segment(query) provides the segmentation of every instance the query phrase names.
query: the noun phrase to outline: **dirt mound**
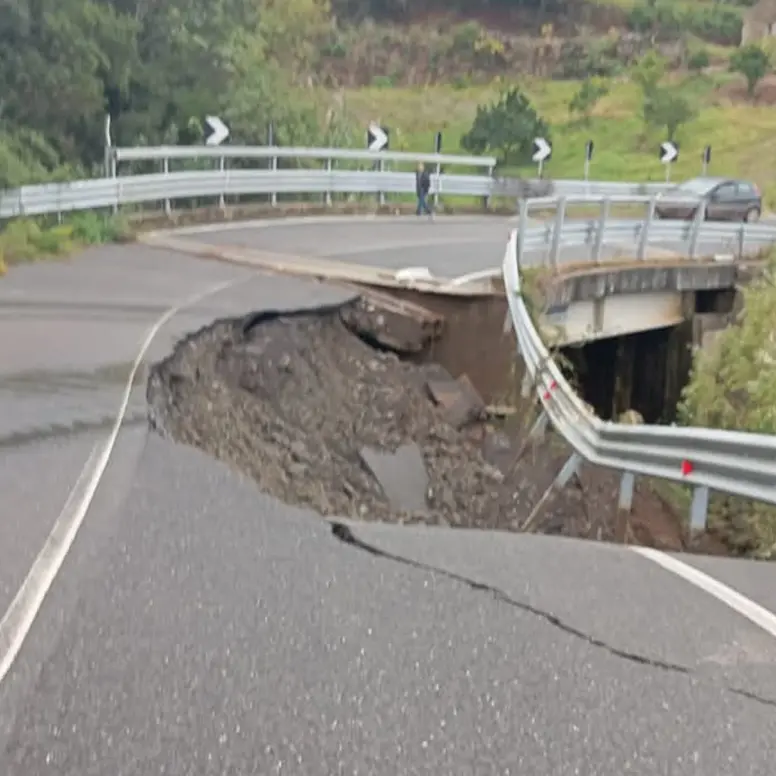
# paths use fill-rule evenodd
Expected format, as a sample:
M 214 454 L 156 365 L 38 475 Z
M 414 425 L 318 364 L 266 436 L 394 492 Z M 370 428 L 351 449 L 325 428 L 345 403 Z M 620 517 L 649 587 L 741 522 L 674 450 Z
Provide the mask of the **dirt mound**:
M 193 445 L 251 475 L 263 490 L 285 502 L 310 507 L 322 515 L 518 531 L 570 453 L 563 442 L 550 434 L 537 446 L 523 445 L 528 419 L 513 418 L 501 424 L 472 416 L 463 427 L 432 400 L 429 385 L 453 380 L 439 365 L 405 363 L 395 353 L 373 348 L 351 331 L 347 307 L 332 310 L 219 322 L 182 341 L 168 359 L 152 368 L 148 386 L 149 414 L 153 427 L 181 442 Z M 618 538 L 617 493 L 619 478 L 615 473 L 591 469 L 544 504 L 535 531 L 610 540 Z M 630 540 L 680 550 L 681 526 L 650 491 L 638 488 Z M 404 488 L 412 509 L 402 508 L 395 495 Z

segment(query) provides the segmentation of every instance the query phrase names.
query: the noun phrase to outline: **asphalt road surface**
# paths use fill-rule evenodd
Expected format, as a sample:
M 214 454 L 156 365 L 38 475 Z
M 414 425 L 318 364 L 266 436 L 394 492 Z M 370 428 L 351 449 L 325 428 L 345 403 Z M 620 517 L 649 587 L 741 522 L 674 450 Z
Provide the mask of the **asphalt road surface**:
M 411 267 L 427 267 L 435 277 L 452 278 L 492 268 L 500 268 L 509 230 L 517 226 L 517 218 L 472 216 L 429 219 L 410 217 L 388 218 L 383 217 L 298 219 L 290 217 L 282 226 L 275 222 L 252 222 L 248 225 L 234 224 L 227 228 L 220 226 L 193 227 L 182 231 L 186 238 L 211 245 L 234 246 L 294 256 L 312 256 L 396 270 Z M 687 255 L 689 241 L 650 243 L 650 256 L 663 258 L 668 254 Z M 634 258 L 637 245 L 635 238 L 630 242 L 604 246 L 603 258 L 626 260 Z M 588 260 L 594 248 L 590 245 L 560 250 L 559 263 L 568 263 Z M 735 244 L 702 242 L 696 247 L 700 255 L 728 254 L 735 252 Z M 545 263 L 547 250 L 529 252 L 524 263 Z
M 142 421 L 144 385 L 139 379 L 128 403 L 127 419 L 85 519 L 0 689 L 0 774 L 82 776 L 312 774 L 524 774 L 572 776 L 772 774 L 776 713 L 776 638 L 698 587 L 629 549 L 538 537 L 343 523 L 336 530 L 316 516 L 266 498 L 250 481 L 192 449 L 177 446 L 147 431 Z M 154 320 L 196 294 L 210 293 L 171 317 L 154 339 L 145 359 L 161 359 L 181 336 L 217 318 L 263 308 L 296 308 L 346 299 L 348 291 L 134 246 L 95 250 L 69 263 L 40 265 L 14 271 L 0 282 L 0 614 L 8 608 L 92 451 L 104 443 L 140 346 Z M 499 263 L 507 231 L 472 222 L 444 223 L 429 224 L 314 224 L 207 235 L 221 244 L 239 237 L 293 253 L 308 251 L 385 266 L 428 265 L 431 256 L 457 274 Z M 776 606 L 773 567 L 708 559 L 685 559 L 765 606 Z M 0 667 L 8 645 L 0 637 Z

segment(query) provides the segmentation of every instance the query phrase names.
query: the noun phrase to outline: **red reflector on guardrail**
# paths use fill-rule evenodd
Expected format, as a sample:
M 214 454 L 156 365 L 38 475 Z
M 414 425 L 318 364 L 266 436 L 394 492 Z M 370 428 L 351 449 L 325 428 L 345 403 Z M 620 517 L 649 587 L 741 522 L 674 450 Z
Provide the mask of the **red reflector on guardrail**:
M 684 460 L 681 465 L 681 471 L 683 476 L 686 476 L 692 473 L 694 469 L 692 462 Z

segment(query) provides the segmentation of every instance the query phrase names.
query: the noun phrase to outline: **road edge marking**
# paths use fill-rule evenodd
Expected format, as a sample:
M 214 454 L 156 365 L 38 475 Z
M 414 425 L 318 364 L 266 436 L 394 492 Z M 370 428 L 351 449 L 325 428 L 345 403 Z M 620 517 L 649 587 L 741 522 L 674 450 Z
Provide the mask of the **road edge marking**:
M 702 571 L 666 553 L 651 548 L 631 546 L 631 551 L 649 560 L 701 590 L 724 604 L 772 636 L 776 638 L 776 614 L 767 609 L 739 592 Z
M 50 532 L 10 605 L 0 620 L 0 685 L 8 673 L 20 651 L 43 603 L 76 537 L 107 467 L 129 405 L 134 382 L 143 360 L 155 337 L 171 318 L 183 310 L 214 294 L 245 281 L 244 277 L 214 285 L 185 299 L 167 310 L 149 329 L 133 362 L 114 423 L 106 440 L 95 445 Z

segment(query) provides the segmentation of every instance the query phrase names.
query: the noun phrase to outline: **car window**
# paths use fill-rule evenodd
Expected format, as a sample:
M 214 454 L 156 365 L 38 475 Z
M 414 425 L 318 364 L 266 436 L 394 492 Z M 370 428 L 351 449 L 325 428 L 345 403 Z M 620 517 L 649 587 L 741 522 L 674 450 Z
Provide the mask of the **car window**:
M 738 187 L 739 195 L 743 197 L 758 197 L 759 195 L 753 184 L 746 182 L 739 182 Z
M 738 195 L 738 185 L 735 183 L 726 183 L 719 186 L 714 192 L 716 200 L 723 201 L 736 199 Z
M 715 187 L 716 183 L 702 178 L 696 178 L 684 182 L 675 188 L 675 193 L 683 195 L 689 195 L 702 196 L 707 194 Z

